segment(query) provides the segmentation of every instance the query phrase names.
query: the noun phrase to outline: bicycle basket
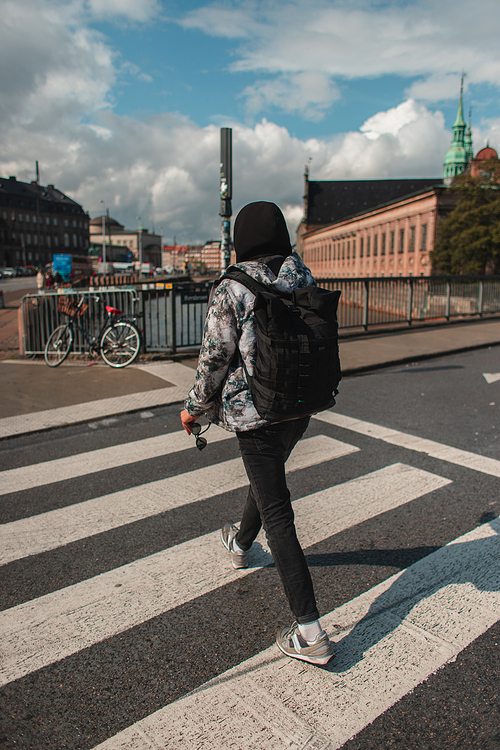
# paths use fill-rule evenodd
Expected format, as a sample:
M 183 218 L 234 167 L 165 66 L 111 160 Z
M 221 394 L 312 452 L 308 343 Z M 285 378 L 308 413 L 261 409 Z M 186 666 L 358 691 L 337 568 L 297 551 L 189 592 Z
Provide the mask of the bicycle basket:
M 88 304 L 84 303 L 78 308 L 77 302 L 73 296 L 61 296 L 58 300 L 58 311 L 68 316 L 74 317 L 76 313 L 76 317 L 81 317 L 88 309 Z

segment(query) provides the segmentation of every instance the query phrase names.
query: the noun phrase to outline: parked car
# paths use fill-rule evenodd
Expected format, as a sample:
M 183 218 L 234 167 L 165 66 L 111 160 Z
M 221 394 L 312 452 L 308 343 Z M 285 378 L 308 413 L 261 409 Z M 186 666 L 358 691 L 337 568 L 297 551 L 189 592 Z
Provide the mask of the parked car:
M 18 274 L 16 269 L 12 267 L 5 267 L 3 270 L 3 276 L 7 278 L 8 277 L 16 277 Z

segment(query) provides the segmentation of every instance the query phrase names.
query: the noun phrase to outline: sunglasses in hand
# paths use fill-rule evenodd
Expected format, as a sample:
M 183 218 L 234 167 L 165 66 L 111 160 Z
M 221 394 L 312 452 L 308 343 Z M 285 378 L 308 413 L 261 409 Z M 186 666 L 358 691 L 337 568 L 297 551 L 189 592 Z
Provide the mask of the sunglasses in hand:
M 206 438 L 200 436 L 204 433 L 210 428 L 210 423 L 203 431 L 201 425 L 195 422 L 190 425 L 191 432 L 196 438 L 196 447 L 201 451 L 207 446 L 207 442 Z

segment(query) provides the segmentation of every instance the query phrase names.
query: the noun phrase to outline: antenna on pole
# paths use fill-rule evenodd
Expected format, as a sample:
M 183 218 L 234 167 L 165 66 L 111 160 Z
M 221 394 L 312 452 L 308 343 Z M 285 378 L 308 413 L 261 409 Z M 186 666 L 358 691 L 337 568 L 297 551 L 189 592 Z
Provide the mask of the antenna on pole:
M 221 264 L 223 270 L 227 269 L 230 264 L 230 250 L 231 246 L 230 233 L 230 219 L 232 215 L 232 208 L 231 204 L 232 196 L 232 128 L 220 128 L 220 197 L 221 201 L 220 208 L 220 215 L 222 219 L 221 246 Z

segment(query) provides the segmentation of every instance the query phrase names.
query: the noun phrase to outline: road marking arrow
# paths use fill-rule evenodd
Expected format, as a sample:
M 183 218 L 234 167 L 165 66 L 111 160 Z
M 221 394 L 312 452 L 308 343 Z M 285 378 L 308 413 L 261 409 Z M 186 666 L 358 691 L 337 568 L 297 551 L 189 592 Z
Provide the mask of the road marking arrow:
M 488 384 L 490 384 L 500 380 L 500 373 L 483 373 L 483 376 Z

